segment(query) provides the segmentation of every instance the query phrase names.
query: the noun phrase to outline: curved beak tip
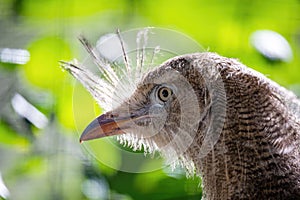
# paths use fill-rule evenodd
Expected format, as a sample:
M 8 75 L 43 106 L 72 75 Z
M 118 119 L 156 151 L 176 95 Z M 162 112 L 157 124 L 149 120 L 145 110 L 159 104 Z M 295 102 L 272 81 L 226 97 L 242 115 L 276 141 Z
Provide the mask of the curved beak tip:
M 99 123 L 98 118 L 97 118 L 91 122 L 85 129 L 81 135 L 79 142 L 82 143 L 84 142 L 82 141 L 85 141 L 95 139 L 101 137 L 101 133 L 103 133 L 102 129 L 101 128 L 100 121 Z
M 83 132 L 79 140 L 80 143 L 83 143 L 85 141 L 100 138 L 107 136 L 111 136 L 115 135 L 124 134 L 126 130 L 131 129 L 129 128 L 133 126 L 132 121 L 137 120 L 145 115 L 146 117 L 144 108 L 135 114 L 137 115 L 132 118 L 132 116 L 130 115 L 126 115 L 122 117 L 119 117 L 113 118 L 111 114 L 107 113 L 101 115 L 92 121 L 86 128 Z
M 81 136 L 79 140 L 80 143 L 83 143 L 85 141 L 100 138 L 107 136 L 110 136 L 119 134 L 124 133 L 115 120 L 115 119 L 108 117 L 108 115 L 106 114 L 102 114 L 104 115 L 101 115 L 95 119 L 86 127 Z

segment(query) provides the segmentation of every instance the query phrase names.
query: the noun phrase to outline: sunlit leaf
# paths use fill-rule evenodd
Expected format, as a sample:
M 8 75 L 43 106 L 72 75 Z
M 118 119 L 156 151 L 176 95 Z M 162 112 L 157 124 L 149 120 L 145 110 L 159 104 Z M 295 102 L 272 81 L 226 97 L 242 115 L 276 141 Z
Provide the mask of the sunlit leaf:
M 30 60 L 24 67 L 24 72 L 26 77 L 33 85 L 49 90 L 53 92 L 58 92 L 63 85 L 63 81 L 66 74 L 61 72 L 63 71 L 59 66 L 58 61 L 63 59 L 67 60 L 70 59 L 70 50 L 68 45 L 64 41 L 59 38 L 55 37 L 47 37 L 38 40 L 32 43 L 28 49 L 31 55 Z
M 104 0 L 100 1 L 92 0 L 88 0 L 83 2 L 79 0 L 66 0 L 62 1 L 52 0 L 43 1 L 35 0 L 27 1 L 23 6 L 22 14 L 26 16 L 48 19 L 50 19 L 73 16 L 81 16 L 90 15 L 94 13 L 98 13 L 109 10 L 116 10 L 121 9 L 124 5 L 124 1 L 114 0 Z
M 22 137 L 14 131 L 7 125 L 2 122 L 0 122 L 0 144 L 11 145 L 17 147 L 20 151 L 28 150 L 29 141 L 27 140 L 25 139 L 27 138 Z

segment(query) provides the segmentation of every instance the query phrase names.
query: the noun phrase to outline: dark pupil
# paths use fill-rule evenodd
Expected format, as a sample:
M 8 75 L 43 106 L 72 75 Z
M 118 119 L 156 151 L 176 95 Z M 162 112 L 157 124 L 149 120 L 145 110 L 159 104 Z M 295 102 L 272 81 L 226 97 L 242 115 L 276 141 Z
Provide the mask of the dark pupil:
M 168 90 L 164 89 L 162 92 L 162 96 L 166 98 L 167 96 L 168 98 L 169 94 Z

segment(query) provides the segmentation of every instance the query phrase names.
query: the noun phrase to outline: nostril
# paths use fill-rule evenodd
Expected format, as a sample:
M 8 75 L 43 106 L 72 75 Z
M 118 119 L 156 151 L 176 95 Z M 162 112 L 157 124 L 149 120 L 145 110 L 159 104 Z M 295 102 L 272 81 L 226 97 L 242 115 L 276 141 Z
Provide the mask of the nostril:
M 134 113 L 130 113 L 130 117 L 132 118 L 136 117 L 136 114 Z
M 109 113 L 107 114 L 108 118 L 116 118 L 120 115 L 112 113 L 111 113 Z

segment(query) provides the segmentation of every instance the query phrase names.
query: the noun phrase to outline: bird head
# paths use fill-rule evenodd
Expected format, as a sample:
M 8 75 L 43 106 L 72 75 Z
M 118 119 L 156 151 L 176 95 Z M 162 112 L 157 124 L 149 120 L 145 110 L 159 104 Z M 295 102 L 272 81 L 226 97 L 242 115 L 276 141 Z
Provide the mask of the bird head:
M 149 72 L 141 79 L 132 95 L 116 108 L 101 115 L 91 122 L 83 132 L 79 141 L 84 141 L 114 135 L 118 135 L 120 141 L 125 141 L 136 149 L 143 148 L 151 152 L 158 150 L 170 158 L 174 156 L 179 157 L 185 153 L 191 145 L 201 145 L 204 137 L 209 128 L 209 124 L 212 93 L 210 93 L 210 82 L 215 82 L 215 76 L 212 69 L 206 69 L 206 66 L 213 66 L 207 64 L 202 54 L 191 54 L 172 58 L 153 70 Z

